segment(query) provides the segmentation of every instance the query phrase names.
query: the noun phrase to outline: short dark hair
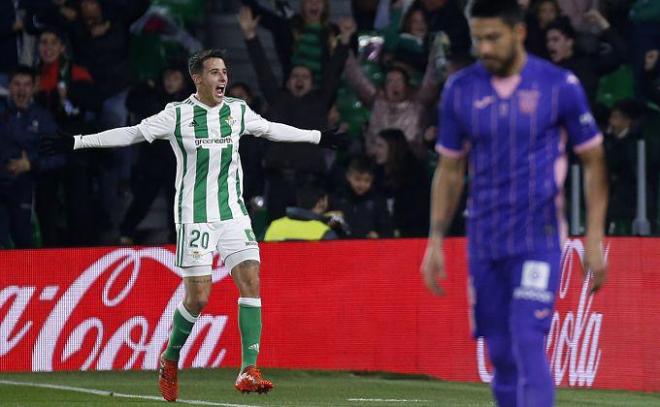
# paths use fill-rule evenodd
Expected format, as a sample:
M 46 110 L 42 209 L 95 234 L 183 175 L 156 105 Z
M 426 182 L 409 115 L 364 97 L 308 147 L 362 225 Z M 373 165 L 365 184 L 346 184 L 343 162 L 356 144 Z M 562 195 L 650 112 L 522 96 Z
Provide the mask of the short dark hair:
M 362 174 L 367 174 L 374 175 L 374 166 L 373 162 L 369 157 L 362 155 L 352 157 L 347 167 L 347 172 L 351 171 Z
M 205 49 L 197 52 L 190 56 L 188 63 L 188 69 L 191 76 L 195 74 L 200 74 L 203 70 L 203 65 L 206 60 L 213 58 L 219 58 L 225 61 L 226 66 L 225 56 L 225 52 L 221 50 L 217 49 Z
M 42 34 L 49 33 L 55 35 L 59 40 L 60 42 L 65 43 L 66 39 L 66 35 L 64 34 L 62 30 L 55 26 L 48 25 L 41 29 L 39 36 L 44 35 Z
M 29 66 L 21 64 L 21 65 L 16 66 L 11 72 L 10 71 L 9 78 L 10 83 L 13 79 L 13 78 L 19 75 L 23 75 L 28 76 L 33 80 L 31 81 L 35 81 L 35 73 L 33 69 Z
M 630 98 L 619 100 L 612 107 L 611 111 L 619 111 L 625 116 L 634 121 L 636 121 L 642 118 L 645 112 L 645 107 L 644 103 L 636 99 Z
M 301 208 L 310 210 L 314 208 L 319 201 L 323 198 L 327 196 L 327 192 L 320 186 L 314 183 L 310 183 L 304 185 L 297 190 L 296 196 L 297 206 Z
M 512 27 L 516 25 L 524 22 L 524 13 L 517 0 L 471 0 L 467 7 L 467 15 L 471 18 L 501 18 L 504 22 L 506 24 Z
M 549 24 L 546 29 L 546 33 L 551 30 L 556 30 L 560 32 L 567 37 L 572 39 L 576 39 L 576 32 L 572 25 L 571 26 L 570 20 L 566 17 L 559 17 Z

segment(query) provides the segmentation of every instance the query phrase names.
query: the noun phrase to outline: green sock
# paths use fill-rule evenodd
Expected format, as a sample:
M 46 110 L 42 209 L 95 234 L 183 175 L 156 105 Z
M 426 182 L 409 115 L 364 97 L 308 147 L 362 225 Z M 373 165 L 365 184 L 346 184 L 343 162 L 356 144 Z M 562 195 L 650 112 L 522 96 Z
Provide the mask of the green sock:
M 179 360 L 180 351 L 189 336 L 193 326 L 198 317 L 193 315 L 184 307 L 183 303 L 180 303 L 174 313 L 172 330 L 170 336 L 167 347 L 164 354 L 165 359 L 177 361 Z
M 258 298 L 239 298 L 238 302 L 239 306 L 238 318 L 239 320 L 239 328 L 241 336 L 242 352 L 242 360 L 241 371 L 246 367 L 250 365 L 256 366 L 257 358 L 259 352 L 259 348 L 262 325 L 261 320 L 261 300 Z

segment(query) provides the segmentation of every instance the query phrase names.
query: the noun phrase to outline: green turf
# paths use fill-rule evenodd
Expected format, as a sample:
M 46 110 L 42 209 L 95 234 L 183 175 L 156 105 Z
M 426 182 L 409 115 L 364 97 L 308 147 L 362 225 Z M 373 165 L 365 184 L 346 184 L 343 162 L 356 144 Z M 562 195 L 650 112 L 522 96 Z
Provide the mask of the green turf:
M 267 369 L 267 377 L 274 381 L 276 389 L 268 395 L 243 395 L 232 389 L 236 372 L 232 369 L 194 369 L 182 371 L 180 375 L 180 399 L 255 406 L 294 406 L 305 407 L 328 406 L 336 407 L 345 406 L 412 406 L 416 407 L 441 406 L 461 407 L 474 406 L 493 406 L 489 389 L 486 385 L 476 384 L 452 383 L 419 377 L 386 374 L 276 370 Z M 32 374 L 1 374 L 0 380 L 66 386 L 142 396 L 159 396 L 154 371 L 123 371 L 119 372 L 67 372 Z M 0 406 L 123 406 L 130 405 L 151 406 L 164 405 L 162 401 L 80 393 L 72 391 L 0 384 Z M 651 394 L 630 392 L 562 389 L 558 394 L 557 406 L 660 406 L 660 393 Z M 412 401 L 352 401 L 348 399 L 388 399 Z

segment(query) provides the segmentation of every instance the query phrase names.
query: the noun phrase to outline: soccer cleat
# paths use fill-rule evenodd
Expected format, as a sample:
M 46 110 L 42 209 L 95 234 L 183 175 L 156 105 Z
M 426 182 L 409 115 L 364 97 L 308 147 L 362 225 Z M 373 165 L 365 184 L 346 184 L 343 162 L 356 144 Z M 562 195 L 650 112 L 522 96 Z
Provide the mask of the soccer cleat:
M 178 381 L 177 376 L 178 362 L 170 360 L 164 358 L 162 353 L 159 360 L 159 387 L 162 397 L 167 401 L 171 402 L 176 401 L 178 394 Z
M 249 393 L 253 392 L 262 393 L 267 393 L 274 387 L 272 382 L 263 378 L 259 369 L 254 366 L 247 366 L 238 376 L 236 380 L 235 387 L 238 390 L 244 393 Z

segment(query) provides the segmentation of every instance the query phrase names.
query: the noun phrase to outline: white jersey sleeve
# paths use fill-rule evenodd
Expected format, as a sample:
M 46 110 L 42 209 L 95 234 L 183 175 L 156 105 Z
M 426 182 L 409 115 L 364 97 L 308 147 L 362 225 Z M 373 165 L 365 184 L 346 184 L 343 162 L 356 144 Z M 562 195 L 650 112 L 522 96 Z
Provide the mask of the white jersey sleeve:
M 167 139 L 173 136 L 176 124 L 176 110 L 173 104 L 168 104 L 162 111 L 143 120 L 137 126 L 144 138 L 150 143 L 157 139 Z
M 253 135 L 257 137 L 263 137 L 269 140 L 279 142 L 305 142 L 318 144 L 321 135 L 318 130 L 305 130 L 279 123 L 271 122 L 263 118 L 246 105 L 245 118 L 245 133 Z
M 122 147 L 141 142 L 145 140 L 141 133 L 135 125 L 130 127 L 123 127 L 107 130 L 99 133 L 88 135 L 78 135 L 74 136 L 74 150 L 86 148 L 103 148 Z

